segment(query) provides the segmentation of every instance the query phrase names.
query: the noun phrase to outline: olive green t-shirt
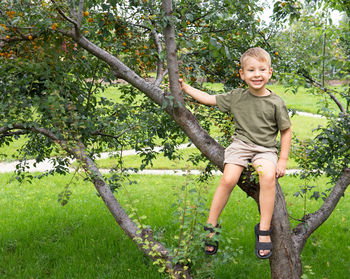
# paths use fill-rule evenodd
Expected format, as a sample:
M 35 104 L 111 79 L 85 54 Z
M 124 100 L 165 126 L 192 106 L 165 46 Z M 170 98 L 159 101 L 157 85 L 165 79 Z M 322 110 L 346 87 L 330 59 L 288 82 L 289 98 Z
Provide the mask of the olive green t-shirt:
M 266 96 L 255 96 L 247 89 L 239 88 L 227 93 L 216 95 L 216 101 L 219 108 L 222 112 L 228 112 L 232 113 L 235 120 L 235 137 L 243 141 L 267 147 L 276 147 L 276 138 L 279 131 L 289 128 L 291 125 L 287 109 L 285 103 L 279 96 L 272 92 Z

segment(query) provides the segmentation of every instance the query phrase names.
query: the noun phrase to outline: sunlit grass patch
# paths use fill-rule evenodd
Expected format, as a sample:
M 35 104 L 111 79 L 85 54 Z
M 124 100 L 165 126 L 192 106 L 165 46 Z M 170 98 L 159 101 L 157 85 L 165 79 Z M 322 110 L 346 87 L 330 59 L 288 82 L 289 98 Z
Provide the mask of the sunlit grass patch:
M 1 229 L 0 246 L 0 262 L 1 278 L 136 278 L 164 278 L 152 264 L 124 234 L 111 216 L 101 199 L 97 196 L 92 184 L 80 178 L 71 188 L 73 193 L 68 204 L 63 207 L 57 202 L 58 195 L 64 188 L 70 177 L 56 176 L 20 185 L 16 182 L 9 182 L 11 174 L 0 175 L 0 202 L 4 210 L 0 210 L 0 225 Z M 223 264 L 213 267 L 217 278 L 232 278 L 232 273 L 237 278 L 269 278 L 269 261 L 259 261 L 254 254 L 254 226 L 259 219 L 256 203 L 237 187 L 233 192 L 220 220 L 223 228 L 221 246 L 229 245 L 244 252 L 235 258 L 235 263 Z M 159 239 L 169 247 L 177 242 L 173 240 L 179 228 L 174 222 L 174 209 L 170 205 L 178 203 L 177 196 L 185 182 L 185 176 L 161 176 L 135 175 L 131 177 L 138 184 L 126 185 L 124 189 L 119 189 L 115 195 L 125 209 L 130 213 L 130 198 L 141 216 L 145 214 L 144 225 L 150 225 Z M 302 255 L 304 266 L 310 266 L 315 275 L 311 278 L 331 278 L 335 274 L 340 278 L 347 278 L 350 266 L 349 260 L 350 250 L 347 239 L 350 226 L 350 204 L 346 202 L 346 194 L 329 219 L 309 238 Z M 304 182 L 297 177 L 283 177 L 280 181 L 291 217 L 301 219 L 304 213 L 304 199 L 293 195 Z M 209 190 L 206 207 L 208 211 L 219 177 L 207 182 Z M 322 203 L 321 199 L 307 201 L 305 213 L 309 213 L 319 208 Z M 323 178 L 311 183 L 316 186 L 315 190 L 322 191 L 328 188 L 327 180 Z M 234 239 L 230 244 L 224 240 L 229 237 Z M 298 222 L 291 220 L 293 227 Z

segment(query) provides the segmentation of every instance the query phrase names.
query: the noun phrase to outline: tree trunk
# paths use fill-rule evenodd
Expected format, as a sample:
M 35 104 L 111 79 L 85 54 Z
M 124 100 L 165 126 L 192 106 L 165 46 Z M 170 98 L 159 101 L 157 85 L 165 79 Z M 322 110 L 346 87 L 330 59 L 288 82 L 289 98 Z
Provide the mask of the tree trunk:
M 273 230 L 272 235 L 273 249 L 273 253 L 270 259 L 271 278 L 274 279 L 288 278 L 293 279 L 297 279 L 301 277 L 302 273 L 302 265 L 299 253 L 297 253 L 296 247 L 293 246 L 292 236 L 290 223 L 285 201 L 283 193 L 281 188 L 278 182 L 276 184 L 276 194 L 275 207 L 273 216 L 272 221 L 272 226 Z

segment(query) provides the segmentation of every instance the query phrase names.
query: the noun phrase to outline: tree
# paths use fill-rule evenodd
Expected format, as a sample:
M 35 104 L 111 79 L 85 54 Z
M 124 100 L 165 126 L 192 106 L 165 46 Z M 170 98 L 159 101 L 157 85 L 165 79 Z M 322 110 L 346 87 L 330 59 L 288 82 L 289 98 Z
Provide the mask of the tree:
M 211 137 L 206 129 L 210 129 L 205 117 L 209 109 L 199 112 L 187 109 L 178 82 L 180 72 L 194 84 L 202 83 L 205 79 L 223 82 L 227 88 L 241 86 L 237 75 L 240 55 L 247 47 L 260 45 L 268 49 L 273 55 L 274 60 L 278 59 L 278 53 L 272 48 L 256 14 L 263 9 L 253 0 L 235 2 L 226 0 L 214 1 L 193 1 L 181 0 L 174 5 L 171 0 L 155 1 L 146 0 L 112 1 L 42 1 L 38 3 L 15 1 L 2 1 L 0 5 L 1 55 L 0 107 L 3 113 L 0 119 L 1 144 L 6 144 L 24 134 L 30 139 L 23 150 L 24 156 L 33 155 L 39 161 L 54 154 L 55 168 L 53 172 L 67 172 L 68 161 L 67 156 L 78 159 L 116 221 L 130 238 L 134 240 L 141 250 L 155 261 L 162 264 L 170 275 L 177 278 L 191 277 L 188 267 L 173 261 L 165 246 L 153 239 L 151 230 L 144 227 L 139 228 L 118 203 L 112 192 L 128 175 L 123 172 L 117 172 L 110 178 L 104 177 L 99 171 L 94 161 L 96 154 L 107 147 L 118 151 L 129 145 L 143 152 L 145 164 L 155 155 L 151 152 L 155 144 L 154 136 L 161 138 L 165 154 L 172 158 L 174 146 L 182 139 L 188 137 L 212 164 L 222 170 L 224 149 L 222 145 L 229 140 L 232 119 L 225 117 L 221 123 L 222 137 L 217 141 Z M 309 215 L 291 232 L 284 196 L 278 183 L 275 208 L 272 224 L 274 231 L 272 238 L 275 249 L 270 261 L 272 278 L 300 278 L 302 271 L 300 256 L 307 239 L 329 216 L 350 183 L 349 161 L 344 161 L 335 177 L 333 189 L 319 210 Z M 133 87 L 123 87 L 122 104 L 98 97 L 98 91 L 115 78 L 122 79 Z M 248 177 L 252 174 L 247 170 L 239 183 L 240 187 L 258 202 L 258 186 Z M 288 14 L 291 3 L 281 2 L 282 11 Z M 341 140 L 349 136 L 348 130 L 339 127 Z M 151 71 L 156 71 L 156 77 L 152 79 L 146 76 Z M 27 178 L 20 171 L 17 179 Z M 348 121 L 348 114 L 343 114 L 344 121 Z
M 328 100 L 334 102 L 343 113 L 347 110 L 336 96 L 337 92 L 326 85 L 333 80 L 342 80 L 346 81 L 348 79 L 348 69 L 347 50 L 345 46 L 347 41 L 346 37 L 348 26 L 344 21 L 340 21 L 338 25 L 333 25 L 330 17 L 331 11 L 327 6 L 321 10 L 313 3 L 309 3 L 309 8 L 300 12 L 298 20 L 293 22 L 278 33 L 270 42 L 279 51 L 278 71 L 279 79 L 284 81 L 286 85 L 293 87 L 295 92 L 298 86 L 303 86 L 309 88 L 310 93 L 321 94 L 331 96 Z M 348 87 L 346 82 L 340 97 L 347 103 Z M 298 57 L 305 57 L 299 60 Z

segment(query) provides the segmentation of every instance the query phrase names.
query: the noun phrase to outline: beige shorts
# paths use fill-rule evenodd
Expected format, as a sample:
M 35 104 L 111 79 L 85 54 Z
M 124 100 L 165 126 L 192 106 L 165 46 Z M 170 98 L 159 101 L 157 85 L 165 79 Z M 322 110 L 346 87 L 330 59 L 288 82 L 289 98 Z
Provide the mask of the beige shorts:
M 227 163 L 240 165 L 247 168 L 249 162 L 253 163 L 256 159 L 265 159 L 271 161 L 276 165 L 278 159 L 277 152 L 277 148 L 274 147 L 270 148 L 265 147 L 249 143 L 244 142 L 236 138 L 234 138 L 232 143 L 227 147 L 225 151 L 224 164 L 228 164 Z

